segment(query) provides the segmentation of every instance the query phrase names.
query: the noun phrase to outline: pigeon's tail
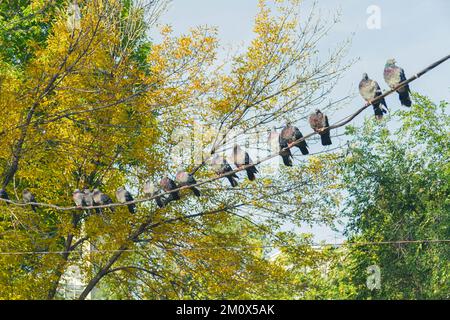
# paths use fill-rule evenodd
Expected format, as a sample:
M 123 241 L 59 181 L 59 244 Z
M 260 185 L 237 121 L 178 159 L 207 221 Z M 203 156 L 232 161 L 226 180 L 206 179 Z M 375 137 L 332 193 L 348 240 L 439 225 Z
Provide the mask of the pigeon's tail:
M 36 211 L 37 206 L 35 205 L 31 205 L 31 208 L 33 212 L 37 212 Z
M 180 199 L 180 195 L 178 191 L 175 192 L 171 193 L 170 193 L 169 197 L 169 201 L 173 201 L 178 200 Z
M 288 154 L 282 154 L 281 156 L 283 160 L 284 165 L 288 166 L 292 166 L 291 154 L 290 153 Z
M 237 180 L 232 176 L 227 176 L 227 178 L 230 183 L 232 187 L 236 187 L 238 184 Z
M 409 92 L 408 90 L 404 90 L 406 91 L 399 92 L 399 98 L 402 105 L 407 107 L 411 107 L 412 103 L 410 97 Z
M 302 141 L 298 146 L 298 147 L 303 155 L 308 155 L 309 153 L 309 151 L 307 147 L 307 143 L 304 141 Z
M 136 206 L 133 202 L 132 204 L 127 205 L 129 212 L 133 214 L 136 213 Z
M 246 170 L 248 178 L 250 181 L 254 181 L 256 178 L 255 174 L 258 172 L 258 171 L 255 166 L 253 166 L 246 169 Z
M 101 214 L 102 212 L 103 211 L 99 208 L 95 208 L 96 215 L 97 214 Z
M 191 189 L 195 195 L 195 196 L 200 197 L 201 195 L 200 191 L 195 187 L 191 187 Z
M 164 204 L 161 198 L 160 197 L 156 197 L 155 199 L 156 203 L 157 204 L 159 208 L 163 208 L 164 206 Z
M 321 133 L 321 142 L 323 146 L 331 145 L 332 144 L 330 134 L 330 130 L 328 129 Z

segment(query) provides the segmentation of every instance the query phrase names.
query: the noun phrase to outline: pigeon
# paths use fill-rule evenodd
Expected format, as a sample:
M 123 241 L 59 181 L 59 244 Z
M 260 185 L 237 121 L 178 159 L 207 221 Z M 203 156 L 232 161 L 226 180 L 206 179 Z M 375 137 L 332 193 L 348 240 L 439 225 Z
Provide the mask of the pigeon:
M 216 173 L 219 175 L 225 174 L 234 170 L 232 168 L 226 159 L 217 154 L 211 159 L 211 164 Z M 226 176 L 232 187 L 237 187 L 238 183 L 236 179 L 239 179 L 236 173 L 231 174 Z
M 67 22 L 67 26 L 68 30 L 72 33 L 76 30 L 80 30 L 81 26 L 81 14 L 79 6 L 76 0 L 75 0 L 70 4 L 69 5 L 67 11 L 67 17 L 68 15 Z
M 88 189 L 84 189 L 83 192 L 84 201 L 87 207 L 88 205 L 89 207 L 94 205 L 93 197 L 93 193 Z
M 381 95 L 382 95 L 381 89 L 377 82 L 373 80 L 368 77 L 367 73 L 364 73 L 362 79 L 359 84 L 359 91 L 361 96 L 368 102 Z M 386 102 L 384 98 L 372 104 L 374 111 L 376 119 L 382 119 L 383 113 L 387 113 L 387 107 Z
M 74 202 L 78 208 L 80 208 L 86 206 L 86 204 L 84 198 L 84 193 L 82 192 L 78 189 L 75 189 L 73 193 L 73 198 Z
M 118 202 L 123 203 L 134 201 L 134 199 L 130 193 L 131 192 L 127 191 L 124 187 L 119 187 L 116 191 L 116 197 L 118 201 Z M 127 206 L 130 213 L 136 213 L 136 205 L 135 203 L 131 203 L 127 205 Z
M 156 187 L 152 181 L 147 181 L 144 185 L 144 192 L 145 196 L 150 197 L 151 197 L 155 196 L 158 192 L 156 188 Z M 162 198 L 163 197 L 157 197 L 155 198 L 156 204 L 157 202 L 158 207 L 163 208 L 164 206 L 164 202 Z
M 194 177 L 190 174 L 184 171 L 180 170 L 176 175 L 175 179 L 179 186 L 182 187 L 196 184 L 197 182 Z M 190 188 L 197 197 L 200 197 L 201 194 L 199 190 L 195 187 L 190 187 Z
M 162 189 L 166 192 L 168 192 L 172 190 L 179 188 L 178 187 L 174 181 L 166 176 L 160 181 L 160 185 Z M 180 199 L 180 196 L 179 191 L 176 191 L 169 194 L 169 201 L 178 200 Z
M 9 200 L 9 197 L 7 193 L 4 189 L 0 189 L 0 199 Z M 10 203 L 6 202 L 4 202 L 8 205 Z
M 322 113 L 319 109 L 315 109 L 317 110 L 309 116 L 309 123 L 312 129 L 316 132 L 320 134 L 321 138 L 321 142 L 323 146 L 331 145 L 332 144 L 330 136 L 330 130 L 328 129 L 329 126 L 328 117 Z M 327 129 L 324 130 L 324 128 L 328 128 Z
M 24 189 L 22 193 L 24 203 L 35 203 L 36 201 L 35 197 L 34 196 L 28 189 Z M 35 213 L 36 211 L 37 205 L 31 204 L 31 208 Z
M 406 77 L 403 69 L 395 65 L 396 63 L 395 59 L 389 59 L 386 63 L 384 71 L 384 77 L 385 81 L 391 89 L 394 89 L 397 85 L 406 80 Z M 397 90 L 402 105 L 407 107 L 411 107 L 412 103 L 409 95 L 410 89 L 408 84 Z
M 280 135 L 276 130 L 276 128 L 272 128 L 274 129 L 269 133 L 268 141 L 269 147 L 271 152 L 276 153 L 280 153 L 282 149 L 287 148 L 288 144 L 283 141 L 280 140 Z M 292 166 L 292 155 L 290 149 L 288 149 L 284 151 L 279 155 L 282 157 L 283 163 L 287 166 Z
M 293 127 L 289 121 L 284 128 L 282 130 L 280 134 L 280 147 L 282 146 L 286 146 L 286 145 L 290 146 L 296 141 L 304 137 L 298 128 L 294 126 Z M 305 155 L 309 154 L 308 146 L 305 140 L 299 141 L 296 145 L 300 150 L 303 155 Z
M 113 203 L 112 199 L 107 195 L 103 193 L 98 189 L 94 189 L 93 194 L 92 192 L 93 202 L 94 206 L 106 205 L 111 204 Z M 115 210 L 115 208 L 113 207 L 109 207 L 113 213 Z M 102 211 L 100 208 L 100 212 Z
M 241 168 L 245 165 L 249 165 L 253 163 L 248 153 L 242 150 L 239 145 L 235 144 L 233 148 L 232 158 L 237 168 Z M 247 173 L 248 178 L 250 181 L 254 181 L 256 177 L 255 178 L 255 174 L 259 172 L 255 166 L 251 166 L 245 169 Z

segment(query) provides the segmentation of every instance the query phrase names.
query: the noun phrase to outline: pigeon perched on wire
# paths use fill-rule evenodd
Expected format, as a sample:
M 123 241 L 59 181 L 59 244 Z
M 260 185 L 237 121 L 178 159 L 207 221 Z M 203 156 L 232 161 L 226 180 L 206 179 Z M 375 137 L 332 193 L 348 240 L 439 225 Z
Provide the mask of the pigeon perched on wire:
M 217 154 L 211 159 L 211 165 L 215 171 L 217 175 L 222 175 L 227 173 L 233 171 L 232 167 L 231 166 L 225 158 Z M 231 174 L 226 176 L 232 187 L 236 187 L 238 184 L 237 179 L 239 179 L 236 173 Z
M 406 80 L 406 77 L 403 69 L 397 66 L 395 59 L 389 59 L 386 63 L 384 71 L 384 77 L 385 81 L 391 89 L 393 89 L 402 82 Z M 406 85 L 398 89 L 397 92 L 402 105 L 407 107 L 411 107 L 412 103 L 409 95 L 410 89 L 408 83 Z
M 103 193 L 98 189 L 94 189 L 93 194 L 92 192 L 93 202 L 94 206 L 98 206 L 112 204 L 113 202 L 111 198 L 107 195 Z M 116 211 L 114 207 L 109 207 L 109 208 L 112 212 Z M 100 212 L 102 212 L 102 210 L 100 207 Z
M 180 170 L 176 175 L 175 179 L 179 186 L 182 187 L 186 186 L 195 185 L 197 182 L 194 177 L 190 174 L 184 171 Z M 193 191 L 194 194 L 198 197 L 202 196 L 201 195 L 200 191 L 195 187 L 193 186 L 189 188 L 189 189 Z
M 84 198 L 84 193 L 79 190 L 79 189 L 75 189 L 73 193 L 73 198 L 75 205 L 79 208 L 86 206 L 86 204 Z
M 79 6 L 76 0 L 75 0 L 70 4 L 69 5 L 67 11 L 67 16 L 68 16 L 67 21 L 67 25 L 68 31 L 72 33 L 76 30 L 80 30 L 81 28 L 81 14 Z
M 359 84 L 359 90 L 360 94 L 367 102 L 371 101 L 382 94 L 381 88 L 377 82 L 373 80 L 368 77 L 367 73 L 364 73 L 362 79 Z M 373 103 L 372 104 L 376 119 L 382 119 L 383 113 L 387 113 L 387 107 L 386 102 L 384 98 Z
M 87 188 L 83 190 L 83 198 L 85 205 L 85 206 L 90 207 L 94 206 L 93 193 Z M 101 211 L 98 208 L 95 210 L 97 214 L 98 213 Z
M 116 191 L 116 197 L 119 203 L 125 203 L 129 202 L 134 201 L 134 199 L 129 191 L 128 191 L 123 187 L 119 187 Z M 135 203 L 131 203 L 127 205 L 128 209 L 129 212 L 133 214 L 134 213 L 136 213 L 136 205 Z
M 160 185 L 162 189 L 166 192 L 168 192 L 178 188 L 178 187 L 174 181 L 166 176 L 160 181 Z M 171 192 L 169 195 L 168 201 L 170 201 L 179 200 L 180 198 L 179 190 L 174 192 Z
M 34 196 L 28 189 L 24 189 L 22 193 L 23 201 L 25 203 L 36 203 L 36 200 Z M 37 205 L 31 204 L 31 208 L 35 213 L 36 211 Z
M 298 140 L 303 138 L 303 136 L 299 129 L 296 126 L 292 126 L 290 122 L 288 122 L 284 128 L 282 130 L 280 134 L 280 146 L 285 146 L 286 145 L 290 146 L 295 142 Z M 308 146 L 305 140 L 303 140 L 295 144 L 300 150 L 303 155 L 305 155 L 309 154 Z
M 235 144 L 233 148 L 232 157 L 233 161 L 237 168 L 240 168 L 246 165 L 248 165 L 253 164 L 253 163 L 248 153 L 242 150 L 239 145 Z M 247 173 L 248 178 L 250 181 L 254 181 L 256 179 L 255 174 L 259 172 L 255 166 L 250 166 L 245 169 Z
M 330 134 L 330 129 L 328 129 L 329 125 L 328 118 L 327 116 L 322 113 L 319 109 L 315 109 L 317 110 L 309 116 L 309 123 L 312 129 L 316 132 L 320 134 L 321 138 L 321 142 L 323 146 L 331 145 L 332 144 Z
M 281 150 L 287 148 L 288 144 L 280 139 L 280 135 L 276 130 L 276 128 L 272 128 L 274 129 L 269 133 L 268 142 L 271 152 L 275 153 L 279 153 L 282 158 L 284 165 L 288 166 L 292 166 L 292 159 L 293 157 L 291 153 L 290 149 L 284 150 L 286 151 L 281 152 Z
M 146 197 L 152 197 L 156 196 L 158 194 L 158 191 L 155 185 L 152 181 L 148 181 L 144 184 L 144 188 L 143 190 Z M 155 197 L 155 200 L 158 206 L 158 207 L 163 208 L 164 206 L 164 201 L 161 196 L 157 196 L 158 197 Z

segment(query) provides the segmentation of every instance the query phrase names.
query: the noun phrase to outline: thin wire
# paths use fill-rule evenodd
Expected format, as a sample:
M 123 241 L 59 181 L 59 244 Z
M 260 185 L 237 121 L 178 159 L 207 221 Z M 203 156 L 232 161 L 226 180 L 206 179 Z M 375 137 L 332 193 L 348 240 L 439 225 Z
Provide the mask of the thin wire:
M 403 244 L 446 243 L 450 243 L 450 239 L 427 239 L 423 240 L 406 240 L 388 241 L 366 242 L 350 242 L 332 243 L 294 244 L 296 245 L 282 244 L 278 245 L 274 244 L 269 245 L 239 246 L 222 246 L 200 247 L 184 248 L 186 247 L 167 248 L 163 249 L 167 251 L 189 251 L 212 250 L 232 250 L 255 249 L 272 249 L 290 247 L 300 247 L 309 246 L 314 248 L 354 246 L 367 246 L 388 245 Z M 12 251 L 8 252 L 0 252 L 0 255 L 23 255 L 56 254 L 63 254 L 70 253 L 67 251 Z M 156 251 L 152 248 L 146 248 L 142 249 L 106 250 L 90 249 L 88 253 L 98 253 L 100 254 L 105 253 L 128 252 L 141 252 Z M 69 252 L 73 254 L 73 251 Z
M 368 102 L 354 113 L 344 118 L 335 124 L 328 127 L 322 128 L 321 132 L 312 132 L 295 141 L 289 146 L 281 150 L 277 153 L 272 154 L 255 162 L 248 165 L 244 165 L 236 169 L 204 181 L 200 181 L 194 184 L 181 187 L 165 192 L 160 193 L 153 196 L 122 203 L 113 203 L 105 205 L 82 207 L 70 206 L 72 207 L 66 207 L 45 203 L 30 202 L 26 203 L 17 202 L 0 198 L 1 201 L 18 206 L 34 205 L 42 207 L 48 207 L 60 211 L 85 210 L 91 210 L 97 208 L 107 208 L 123 206 L 127 206 L 131 204 L 135 204 L 150 201 L 160 197 L 166 195 L 186 189 L 203 185 L 232 175 L 238 172 L 243 171 L 249 168 L 260 164 L 278 156 L 282 153 L 296 146 L 303 141 L 326 130 L 333 130 L 343 126 L 352 121 L 357 116 L 374 103 L 379 101 L 389 95 L 394 93 L 399 89 L 414 81 L 426 73 L 430 71 L 450 58 L 450 54 L 435 62 L 413 76 L 399 84 L 390 90 L 386 91 L 381 95 L 376 97 Z

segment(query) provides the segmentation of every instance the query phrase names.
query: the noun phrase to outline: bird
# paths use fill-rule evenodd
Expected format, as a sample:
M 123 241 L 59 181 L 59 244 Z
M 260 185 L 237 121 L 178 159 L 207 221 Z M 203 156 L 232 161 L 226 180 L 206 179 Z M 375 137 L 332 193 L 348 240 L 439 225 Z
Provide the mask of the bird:
M 253 163 L 248 153 L 242 150 L 239 145 L 235 144 L 233 148 L 232 157 L 233 161 L 237 168 L 240 168 L 246 165 L 248 165 L 253 164 Z M 257 169 L 254 165 L 249 167 L 245 169 L 247 173 L 248 178 L 250 181 L 254 181 L 256 179 L 255 174 L 259 172 L 258 171 Z
M 322 113 L 319 109 L 316 109 L 314 113 L 310 114 L 309 119 L 309 123 L 312 129 L 316 132 L 320 134 L 321 138 L 321 142 L 323 146 L 331 145 L 332 144 L 330 136 L 330 131 L 329 126 L 328 117 Z M 326 128 L 328 129 L 323 129 Z
M 232 167 L 231 166 L 225 158 L 217 154 L 211 159 L 211 164 L 216 173 L 216 174 L 221 175 L 233 171 Z M 232 187 L 237 187 L 238 183 L 236 179 L 239 179 L 235 172 L 231 174 L 226 176 Z
M 80 189 L 75 189 L 73 193 L 73 198 L 74 202 L 78 208 L 80 208 L 86 205 L 85 202 L 84 197 L 84 193 L 79 190 Z
M 290 146 L 296 141 L 303 138 L 303 136 L 299 129 L 295 126 L 292 126 L 290 122 L 288 121 L 286 125 L 282 130 L 280 134 L 280 146 L 282 145 L 286 145 Z M 299 141 L 301 142 L 296 143 L 296 145 L 300 150 L 303 155 L 305 155 L 309 154 L 308 146 L 305 140 Z
M 24 203 L 36 203 L 36 200 L 34 196 L 28 189 L 24 189 L 22 193 Z M 35 213 L 36 211 L 37 205 L 31 204 L 31 208 Z
M 70 4 L 69 5 L 67 11 L 67 17 L 68 15 L 67 22 L 67 26 L 68 30 L 72 33 L 76 30 L 80 30 L 81 28 L 81 14 L 79 6 L 76 0 L 75 0 Z
M 190 174 L 182 170 L 179 170 L 176 175 L 175 179 L 179 186 L 182 187 L 191 185 L 195 185 L 197 182 L 194 177 Z M 197 197 L 200 197 L 201 195 L 200 191 L 195 187 L 190 187 L 190 188 Z
M 406 80 L 406 77 L 403 69 L 397 66 L 396 65 L 396 59 L 388 59 L 385 65 L 384 74 L 384 79 L 391 89 L 394 89 L 397 85 Z M 407 107 L 411 107 L 412 103 L 409 95 L 410 89 L 408 84 L 397 90 L 397 92 L 399 94 L 399 98 L 402 105 Z
M 162 189 L 166 192 L 169 192 L 175 189 L 178 189 L 178 186 L 176 184 L 173 180 L 166 176 L 160 181 L 160 185 Z M 170 192 L 168 201 L 171 202 L 169 201 L 179 200 L 180 198 L 180 196 L 179 192 L 180 191 Z
M 150 197 L 151 197 L 155 196 L 158 192 L 158 191 L 155 185 L 152 181 L 147 181 L 144 185 L 144 192 L 145 196 Z M 163 208 L 165 204 L 164 205 L 164 201 L 161 196 L 159 196 L 155 198 L 156 204 L 157 202 L 158 207 Z
M 359 90 L 360 94 L 367 102 L 371 101 L 382 94 L 381 88 L 377 82 L 373 80 L 368 77 L 367 73 L 363 73 L 363 77 L 359 84 Z M 378 120 L 382 119 L 384 113 L 387 113 L 387 107 L 386 102 L 384 98 L 383 98 L 373 103 L 372 104 L 375 116 Z
M 87 206 L 93 206 L 94 203 L 93 198 L 93 194 L 90 189 L 85 188 L 83 191 L 83 198 L 86 205 Z
M 288 166 L 292 166 L 292 155 L 290 149 L 284 150 L 286 151 L 281 152 L 281 150 L 287 148 L 288 146 L 289 145 L 280 139 L 280 135 L 276 130 L 276 128 L 273 128 L 271 132 L 269 134 L 268 141 L 269 147 L 271 152 L 275 153 L 279 153 L 282 158 L 284 165 Z
M 113 203 L 112 199 L 107 195 L 102 192 L 98 189 L 94 189 L 92 194 L 94 207 L 95 206 L 106 205 L 111 204 Z M 113 213 L 115 210 L 115 208 L 113 207 L 109 207 Z M 99 207 L 100 211 L 96 211 L 98 212 L 102 212 L 102 211 Z
M 0 199 L 9 200 L 9 197 L 6 191 L 7 190 L 1 189 L 0 190 Z M 10 204 L 8 202 L 4 202 L 8 205 Z
M 128 191 L 123 187 L 119 187 L 116 191 L 116 197 L 118 201 L 118 202 L 123 203 L 134 201 L 134 199 L 129 191 Z M 136 205 L 135 203 L 131 203 L 127 205 L 128 209 L 129 212 L 133 214 L 134 213 L 136 213 Z

